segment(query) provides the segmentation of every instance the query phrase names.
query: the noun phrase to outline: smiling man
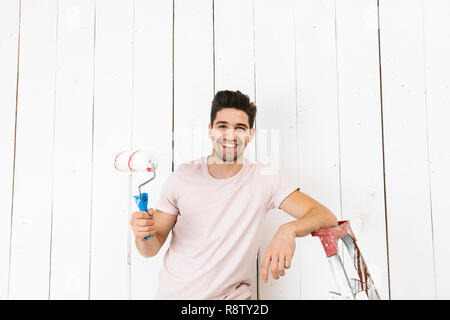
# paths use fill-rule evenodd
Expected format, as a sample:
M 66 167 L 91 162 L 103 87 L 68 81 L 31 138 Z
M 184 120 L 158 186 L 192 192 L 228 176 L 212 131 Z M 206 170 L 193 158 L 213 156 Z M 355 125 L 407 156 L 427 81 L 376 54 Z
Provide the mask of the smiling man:
M 139 211 L 133 213 L 130 224 L 135 235 L 137 249 L 145 258 L 156 255 L 172 229 L 172 238 L 160 272 L 157 299 L 251 299 L 250 287 L 254 264 L 259 246 L 265 214 L 273 208 L 280 209 L 296 219 L 291 222 L 281 225 L 268 246 L 261 267 L 263 282 L 267 281 L 270 273 L 275 280 L 285 275 L 285 270 L 290 267 L 295 248 L 295 238 L 305 236 L 319 229 L 337 226 L 337 220 L 332 212 L 315 200 L 300 191 L 298 185 L 276 173 L 266 174 L 258 161 L 254 163 L 245 158 L 245 149 L 255 135 L 254 122 L 257 108 L 241 91 L 218 91 L 212 102 L 209 136 L 212 142 L 212 154 L 182 164 L 167 178 L 155 207 L 147 212 Z M 149 234 L 155 237 L 144 240 Z

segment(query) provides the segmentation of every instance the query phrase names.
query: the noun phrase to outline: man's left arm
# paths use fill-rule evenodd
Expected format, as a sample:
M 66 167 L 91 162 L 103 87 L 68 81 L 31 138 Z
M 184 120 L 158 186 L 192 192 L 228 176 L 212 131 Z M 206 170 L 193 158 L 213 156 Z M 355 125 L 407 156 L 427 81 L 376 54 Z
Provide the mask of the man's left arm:
M 295 238 L 306 236 L 317 230 L 333 227 L 338 225 L 336 217 L 331 211 L 321 204 L 301 191 L 297 190 L 290 194 L 287 198 L 282 201 L 279 208 L 295 218 L 296 220 L 281 225 L 267 248 L 264 259 L 261 265 L 262 273 L 262 280 L 267 283 L 269 268 L 274 280 L 285 274 L 285 269 L 289 268 L 291 264 L 291 260 L 295 250 Z

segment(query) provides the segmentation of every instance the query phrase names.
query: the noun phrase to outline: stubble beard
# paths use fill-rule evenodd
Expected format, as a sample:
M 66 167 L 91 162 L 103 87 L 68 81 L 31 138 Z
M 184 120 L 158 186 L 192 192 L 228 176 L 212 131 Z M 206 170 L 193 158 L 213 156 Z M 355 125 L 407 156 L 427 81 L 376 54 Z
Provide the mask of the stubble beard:
M 237 163 L 235 162 L 241 163 L 243 160 L 243 156 L 245 149 L 246 148 L 242 148 L 242 144 L 238 146 L 237 150 L 235 151 L 227 152 L 222 150 L 222 148 L 220 144 L 216 143 L 214 148 L 214 152 L 216 157 L 218 160 L 228 164 Z

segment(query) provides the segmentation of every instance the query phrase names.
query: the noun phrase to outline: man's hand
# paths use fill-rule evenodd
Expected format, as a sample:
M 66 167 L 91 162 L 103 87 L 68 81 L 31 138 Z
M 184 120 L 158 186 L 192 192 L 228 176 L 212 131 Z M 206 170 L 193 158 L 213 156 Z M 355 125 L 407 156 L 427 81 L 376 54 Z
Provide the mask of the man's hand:
M 142 256 L 148 258 L 156 255 L 166 240 L 170 231 L 173 227 L 177 218 L 177 215 L 167 213 L 156 209 L 156 210 L 150 208 L 148 212 L 142 211 L 133 212 L 130 224 L 135 236 L 136 247 Z M 144 239 L 151 235 L 155 236 L 147 240 Z
M 279 279 L 279 276 L 285 276 L 285 269 L 287 269 L 291 266 L 291 262 L 295 249 L 295 232 L 289 224 L 285 224 L 280 227 L 272 240 L 266 250 L 266 253 L 263 261 L 261 265 L 262 277 L 263 282 L 267 282 L 268 278 L 269 266 L 273 279 Z
M 141 211 L 137 211 L 133 213 L 130 222 L 130 224 L 135 236 L 139 240 L 143 240 L 147 237 L 155 234 L 154 209 L 149 208 L 148 212 Z

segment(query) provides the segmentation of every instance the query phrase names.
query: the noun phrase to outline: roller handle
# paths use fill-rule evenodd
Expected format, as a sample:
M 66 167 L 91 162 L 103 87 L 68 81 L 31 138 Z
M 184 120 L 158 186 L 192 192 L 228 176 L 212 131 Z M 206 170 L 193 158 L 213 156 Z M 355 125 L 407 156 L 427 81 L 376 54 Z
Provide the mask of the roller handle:
M 139 196 L 134 196 L 135 200 L 136 203 L 139 208 L 140 211 L 144 211 L 147 212 L 148 210 L 148 194 L 146 193 L 142 193 L 141 195 L 141 199 Z M 151 238 L 155 235 L 151 235 L 144 238 L 146 239 L 146 240 Z

